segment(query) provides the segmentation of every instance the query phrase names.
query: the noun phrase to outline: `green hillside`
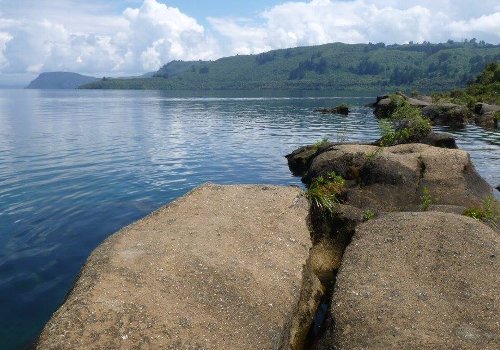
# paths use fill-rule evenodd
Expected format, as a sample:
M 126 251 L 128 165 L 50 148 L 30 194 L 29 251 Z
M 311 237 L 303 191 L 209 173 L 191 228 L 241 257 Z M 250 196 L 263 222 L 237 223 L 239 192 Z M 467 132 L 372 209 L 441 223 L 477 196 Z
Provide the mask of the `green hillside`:
M 80 85 L 95 82 L 98 78 L 87 76 L 81 75 L 76 73 L 68 72 L 45 72 L 47 73 L 42 73 L 25 88 L 30 89 L 77 89 Z
M 153 78 L 141 79 L 104 79 L 83 86 L 83 88 L 104 89 L 165 89 L 169 90 L 224 89 L 292 89 L 367 90 L 392 91 L 396 89 L 407 90 L 416 89 L 422 91 L 440 91 L 464 85 L 469 81 L 474 79 L 489 62 L 500 60 L 500 45 L 492 45 L 473 40 L 463 43 L 448 42 L 441 44 L 430 43 L 397 45 L 373 44 L 348 44 L 338 43 L 316 46 L 277 50 L 255 55 L 241 55 L 219 59 L 215 61 L 172 61 L 160 69 Z
M 433 98 L 438 101 L 445 102 L 450 102 L 465 105 L 471 109 L 474 109 L 475 104 L 479 102 L 500 105 L 500 61 L 489 63 L 481 73 L 475 80 L 467 85 L 465 89 L 455 89 L 449 92 L 437 93 L 433 94 Z

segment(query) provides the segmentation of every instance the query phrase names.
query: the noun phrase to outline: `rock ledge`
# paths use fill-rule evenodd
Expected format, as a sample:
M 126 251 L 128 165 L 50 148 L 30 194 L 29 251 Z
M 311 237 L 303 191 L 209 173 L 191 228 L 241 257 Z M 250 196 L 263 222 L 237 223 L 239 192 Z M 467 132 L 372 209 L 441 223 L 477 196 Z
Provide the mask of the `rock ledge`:
M 37 349 L 267 349 L 278 347 L 285 327 L 297 302 L 302 279 L 302 265 L 307 259 L 311 243 L 306 221 L 308 206 L 299 196 L 300 189 L 292 187 L 264 186 L 228 186 L 204 185 L 143 219 L 121 230 L 109 238 L 93 252 L 68 298 L 44 328 L 37 345 Z

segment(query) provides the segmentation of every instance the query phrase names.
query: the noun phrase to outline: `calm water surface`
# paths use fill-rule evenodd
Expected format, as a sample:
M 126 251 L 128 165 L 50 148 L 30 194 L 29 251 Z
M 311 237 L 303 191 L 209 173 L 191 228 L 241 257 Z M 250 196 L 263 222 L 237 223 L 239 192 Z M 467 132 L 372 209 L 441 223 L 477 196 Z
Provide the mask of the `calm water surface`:
M 361 107 L 373 98 L 325 97 L 249 97 L 181 97 L 162 92 L 114 91 L 52 91 L 0 90 L 0 349 L 17 349 L 29 343 L 63 300 L 83 263 L 93 249 L 113 232 L 167 203 L 198 185 L 208 181 L 224 184 L 237 183 L 300 184 L 300 180 L 291 176 L 283 156 L 298 146 L 326 137 L 334 141 L 371 141 L 378 137 L 377 123 L 370 109 L 354 106 L 354 115 L 347 118 L 313 113 L 315 107 L 330 107 L 344 102 Z M 466 130 L 452 131 L 459 139 L 460 146 L 470 151 L 479 172 L 492 184 L 500 184 L 500 133 L 469 126 Z

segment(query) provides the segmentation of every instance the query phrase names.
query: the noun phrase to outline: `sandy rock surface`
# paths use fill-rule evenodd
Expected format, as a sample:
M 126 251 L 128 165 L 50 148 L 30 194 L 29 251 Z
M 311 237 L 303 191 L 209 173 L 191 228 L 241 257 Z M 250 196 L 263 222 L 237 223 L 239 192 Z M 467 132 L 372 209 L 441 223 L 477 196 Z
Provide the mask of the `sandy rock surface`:
M 352 242 L 346 250 L 338 276 L 331 306 L 333 321 L 317 349 L 500 349 L 500 255 L 500 235 L 475 219 L 448 213 L 426 212 L 422 213 L 391 213 L 358 226 Z
M 302 266 L 307 259 L 311 243 L 309 231 L 306 225 L 307 201 L 298 197 L 300 189 L 291 187 L 263 186 L 228 186 L 204 185 L 143 219 L 125 228 L 108 239 L 93 252 L 67 300 L 47 324 L 40 337 L 36 349 L 272 349 L 279 345 L 284 326 L 297 302 L 301 281 Z

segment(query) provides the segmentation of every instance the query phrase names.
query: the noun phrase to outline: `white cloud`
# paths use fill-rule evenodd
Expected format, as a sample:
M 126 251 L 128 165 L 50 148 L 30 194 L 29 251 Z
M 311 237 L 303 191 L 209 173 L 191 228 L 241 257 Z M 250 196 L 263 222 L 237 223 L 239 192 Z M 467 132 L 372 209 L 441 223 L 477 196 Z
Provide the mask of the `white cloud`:
M 478 18 L 473 18 L 468 20 L 454 21 L 448 24 L 449 30 L 458 38 L 466 38 L 477 37 L 489 41 L 494 41 L 498 42 L 500 35 L 500 9 L 496 12 L 489 15 L 484 15 Z
M 225 45 L 227 50 L 233 54 L 248 54 L 267 51 L 272 49 L 274 47 L 268 43 L 268 33 L 266 27 L 260 27 L 256 24 L 249 23 L 246 19 L 209 18 L 208 18 L 210 24 L 221 34 L 230 39 L 229 45 Z
M 177 59 L 207 59 L 215 56 L 215 42 L 205 33 L 205 29 L 193 18 L 184 14 L 177 8 L 169 7 L 154 0 L 145 0 L 140 8 L 129 8 L 125 10 L 124 15 L 129 24 L 129 49 L 140 57 L 142 68 L 148 70 L 156 69 L 168 60 Z
M 139 8 L 127 8 L 122 14 L 110 19 L 108 28 L 104 30 L 102 24 L 97 29 L 104 33 L 80 30 L 86 26 L 78 20 L 75 29 L 67 22 L 63 24 L 52 19 L 31 20 L 26 18 L 18 19 L 0 18 L 0 70 L 4 73 L 35 73 L 54 70 L 75 71 L 92 74 L 103 73 L 128 74 L 156 70 L 163 64 L 174 59 L 208 59 L 216 56 L 217 46 L 215 42 L 195 19 L 184 14 L 176 8 L 170 7 L 155 0 L 144 0 Z M 104 17 L 95 17 L 94 22 L 101 22 Z M 115 32 L 109 29 L 114 28 Z
M 496 1 L 485 1 L 481 6 L 470 1 L 418 1 L 406 2 L 386 0 L 357 0 L 351 1 L 329 0 L 313 0 L 308 2 L 286 2 L 261 13 L 260 18 L 252 20 L 209 18 L 211 24 L 219 34 L 227 38 L 232 44 L 232 53 L 255 53 L 270 49 L 338 42 L 354 43 L 371 42 L 402 43 L 413 41 L 420 42 L 424 41 L 441 42 L 451 38 L 456 39 L 475 37 L 495 43 L 500 42 L 500 11 L 486 15 L 456 21 L 452 16 L 466 17 L 484 11 L 497 11 Z
M 44 1 L 42 6 L 40 0 L 18 0 L 14 2 L 0 0 L 0 81 L 7 74 L 11 75 L 59 70 L 73 71 L 97 75 L 127 75 L 155 70 L 163 64 L 175 59 L 191 60 L 216 58 L 227 55 L 257 53 L 273 49 L 341 41 L 349 43 L 371 42 L 402 43 L 410 41 L 425 41 L 440 42 L 449 39 L 459 40 L 472 37 L 494 43 L 500 43 L 500 8 L 497 0 L 441 0 L 415 0 L 411 1 L 389 0 L 332 0 L 290 1 L 269 8 L 252 18 L 207 18 L 209 24 L 206 28 L 194 18 L 187 15 L 179 9 L 163 4 L 169 0 L 130 0 L 131 7 L 123 10 L 123 2 L 96 0 L 78 1 L 74 0 Z
M 11 39 L 12 41 L 12 37 L 9 33 L 5 32 L 0 32 L 0 69 L 1 69 L 7 66 L 9 62 L 5 56 L 4 52 L 6 47 L 6 45 Z

